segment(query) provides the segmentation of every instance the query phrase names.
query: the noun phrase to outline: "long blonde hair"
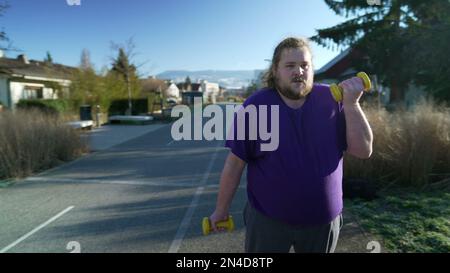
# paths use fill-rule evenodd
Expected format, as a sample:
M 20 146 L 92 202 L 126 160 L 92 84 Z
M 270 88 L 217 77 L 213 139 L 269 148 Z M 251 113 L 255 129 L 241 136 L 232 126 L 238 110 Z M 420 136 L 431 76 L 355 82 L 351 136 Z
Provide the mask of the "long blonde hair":
M 276 88 L 276 77 L 274 73 L 278 68 L 278 65 L 281 58 L 281 55 L 284 49 L 294 48 L 307 49 L 312 57 L 312 51 L 308 39 L 300 37 L 288 37 L 279 43 L 275 49 L 273 55 L 269 69 L 264 73 L 263 81 L 265 86 L 271 88 Z

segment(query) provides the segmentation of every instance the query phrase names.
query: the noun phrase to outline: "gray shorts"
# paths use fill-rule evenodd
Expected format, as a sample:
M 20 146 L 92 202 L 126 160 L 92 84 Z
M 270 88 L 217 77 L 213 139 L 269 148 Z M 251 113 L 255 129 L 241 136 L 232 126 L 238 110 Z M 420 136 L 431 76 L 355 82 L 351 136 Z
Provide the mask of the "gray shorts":
M 329 224 L 319 226 L 299 228 L 291 226 L 272 219 L 264 215 L 255 209 L 248 202 L 243 214 L 246 227 L 245 252 L 249 253 L 288 253 L 293 245 L 295 253 L 333 253 L 336 247 L 340 230 L 343 224 L 342 214 L 337 217 Z

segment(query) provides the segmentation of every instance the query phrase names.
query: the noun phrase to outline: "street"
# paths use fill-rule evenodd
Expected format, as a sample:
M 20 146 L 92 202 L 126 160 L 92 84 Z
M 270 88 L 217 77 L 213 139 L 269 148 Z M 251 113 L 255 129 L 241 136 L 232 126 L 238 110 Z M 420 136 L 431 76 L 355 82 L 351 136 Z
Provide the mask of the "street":
M 115 125 L 103 127 L 91 133 L 90 147 L 94 152 L 76 160 L 19 181 L 7 188 L 0 188 L 0 253 L 66 253 L 71 252 L 94 253 L 190 253 L 244 253 L 245 232 L 242 215 L 246 200 L 246 171 L 244 171 L 239 188 L 233 200 L 230 212 L 235 222 L 235 230 L 231 233 L 211 234 L 205 237 L 202 233 L 202 219 L 212 213 L 215 207 L 220 175 L 228 152 L 223 140 L 208 140 L 174 141 L 171 135 L 171 124 L 158 124 L 144 127 Z M 367 244 L 374 239 L 363 231 L 353 217 L 344 211 L 344 222 L 336 252 L 368 252 Z
M 245 184 L 241 183 L 230 211 L 235 220 L 236 230 L 232 233 L 225 233 L 202 236 L 201 219 L 214 211 L 220 173 L 228 151 L 223 147 L 224 141 L 173 141 L 170 132 L 171 125 L 167 124 L 156 130 L 111 148 L 97 152 L 39 175 L 28 178 L 8 188 L 0 190 L 0 206 L 1 210 L 0 227 L 0 252 L 69 252 L 73 251 L 92 252 L 242 252 L 244 248 L 244 236 L 242 218 L 242 211 L 245 205 Z

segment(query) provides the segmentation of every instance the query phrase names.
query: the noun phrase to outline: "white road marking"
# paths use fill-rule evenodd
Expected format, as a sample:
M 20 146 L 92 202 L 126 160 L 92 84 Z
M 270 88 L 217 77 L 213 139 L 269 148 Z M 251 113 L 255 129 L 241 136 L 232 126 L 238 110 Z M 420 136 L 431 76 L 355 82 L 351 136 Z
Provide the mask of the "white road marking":
M 20 243 L 40 230 L 48 225 L 68 212 L 74 208 L 74 206 L 70 206 L 56 215 L 51 218 L 28 233 L 23 236 L 8 246 L 0 250 L 0 253 L 6 253 L 6 252 Z
M 216 149 L 203 176 L 202 180 L 200 184 L 204 186 L 198 187 L 187 212 L 186 213 L 178 229 L 174 239 L 169 249 L 168 253 L 177 253 L 189 226 L 190 222 L 198 203 L 200 196 L 203 192 L 207 180 L 211 171 L 213 165 L 217 156 L 218 148 L 217 146 Z M 222 143 L 220 141 L 219 145 Z
M 196 207 L 197 207 L 200 196 L 202 193 L 204 189 L 204 187 L 198 187 L 198 188 L 190 205 L 188 210 L 185 215 L 180 225 L 169 249 L 168 253 L 177 253 L 188 228 Z
M 170 146 L 175 140 L 173 140 L 169 142 L 166 146 Z
M 126 180 L 103 180 L 97 179 L 69 178 L 47 177 L 29 177 L 23 181 L 30 182 L 43 182 L 66 183 L 73 183 L 84 184 L 82 183 L 91 184 L 107 184 L 126 185 L 149 186 L 174 187 L 198 187 L 200 184 L 191 184 L 192 181 L 200 178 L 200 176 L 191 175 L 193 176 L 187 176 L 183 178 L 179 178 L 169 179 L 171 178 L 163 179 L 165 178 L 157 179 L 149 179 L 144 181 Z

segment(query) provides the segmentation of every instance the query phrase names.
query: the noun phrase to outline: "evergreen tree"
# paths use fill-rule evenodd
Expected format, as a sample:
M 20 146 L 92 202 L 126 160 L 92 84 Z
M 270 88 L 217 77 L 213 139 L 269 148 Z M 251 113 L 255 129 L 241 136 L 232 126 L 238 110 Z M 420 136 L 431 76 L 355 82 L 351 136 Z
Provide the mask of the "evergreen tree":
M 187 90 L 188 90 L 191 85 L 192 81 L 191 83 L 191 80 L 189 76 L 187 76 L 184 83 L 184 89 Z
M 378 75 L 383 84 L 391 87 L 391 102 L 398 102 L 404 99 L 404 91 L 410 82 L 419 82 L 429 89 L 440 76 L 426 71 L 422 62 L 426 60 L 430 62 L 430 66 L 435 67 L 435 63 L 441 66 L 450 66 L 448 54 L 437 56 L 437 52 L 441 53 L 445 49 L 445 45 L 448 41 L 448 18 L 450 13 L 450 1 L 434 0 L 425 1 L 415 0 L 383 0 L 381 5 L 368 5 L 366 1 L 354 0 L 323 0 L 337 14 L 351 19 L 332 27 L 317 30 L 317 34 L 310 39 L 323 46 L 332 47 L 336 45 L 343 47 L 349 46 L 364 56 L 355 63 L 356 68 Z M 439 42 L 431 44 L 429 38 L 436 36 Z M 424 46 L 427 40 L 428 47 Z M 421 55 L 420 59 L 415 57 Z M 442 32 L 447 32 L 444 36 Z
M 49 63 L 51 63 L 49 64 L 53 63 L 53 59 L 49 51 L 46 52 L 46 58 L 45 56 L 44 62 Z
M 136 68 L 134 65 L 130 64 L 129 59 L 123 48 L 119 48 L 119 51 L 118 56 L 114 61 L 112 65 L 112 71 L 113 71 L 121 75 L 126 79 L 131 76 L 136 74 Z
M 120 46 L 117 58 L 113 62 L 111 72 L 113 74 L 112 77 L 118 77 L 124 82 L 125 86 L 125 90 L 124 90 L 129 101 L 129 107 L 127 111 L 131 116 L 132 110 L 132 104 L 131 99 L 139 94 L 141 89 L 136 67 L 130 63 L 129 58 L 131 52 L 126 53 L 125 49 Z

